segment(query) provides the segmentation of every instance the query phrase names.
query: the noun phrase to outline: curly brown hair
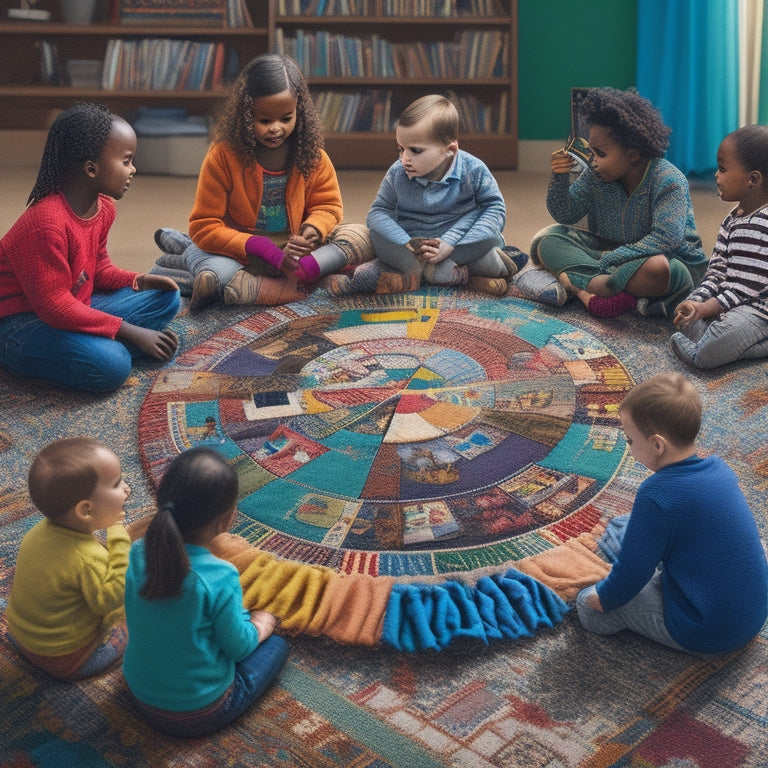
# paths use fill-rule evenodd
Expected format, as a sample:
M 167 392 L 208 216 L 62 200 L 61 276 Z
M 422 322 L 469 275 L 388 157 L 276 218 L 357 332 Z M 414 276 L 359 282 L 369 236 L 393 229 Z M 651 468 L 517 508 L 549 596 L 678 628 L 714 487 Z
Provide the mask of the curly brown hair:
M 319 162 L 321 149 L 325 146 L 321 120 L 314 105 L 305 80 L 295 61 L 288 56 L 276 54 L 263 54 L 253 59 L 247 64 L 233 84 L 230 94 L 222 109 L 214 133 L 214 141 L 225 143 L 232 148 L 240 161 L 247 167 L 256 163 L 256 151 L 260 146 L 254 131 L 253 103 L 256 99 L 289 90 L 297 99 L 295 128 L 289 139 L 288 167 L 296 167 L 306 179 Z
M 580 104 L 578 110 L 579 122 L 587 127 L 596 125 L 607 129 L 614 140 L 627 150 L 636 149 L 643 158 L 663 157 L 668 149 L 671 130 L 663 121 L 659 110 L 647 99 L 643 97 L 633 87 L 624 91 L 608 87 L 591 89 Z

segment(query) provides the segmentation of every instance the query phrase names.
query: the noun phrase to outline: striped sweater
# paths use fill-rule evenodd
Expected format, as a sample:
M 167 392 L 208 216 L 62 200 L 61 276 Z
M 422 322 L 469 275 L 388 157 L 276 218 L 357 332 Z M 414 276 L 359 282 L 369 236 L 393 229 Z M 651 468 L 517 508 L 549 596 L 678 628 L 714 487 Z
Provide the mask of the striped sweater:
M 750 305 L 763 316 L 768 318 L 768 205 L 745 216 L 737 216 L 737 209 L 732 210 L 721 224 L 707 270 L 700 284 L 688 297 L 694 301 L 702 302 L 715 297 L 725 311 L 740 305 Z

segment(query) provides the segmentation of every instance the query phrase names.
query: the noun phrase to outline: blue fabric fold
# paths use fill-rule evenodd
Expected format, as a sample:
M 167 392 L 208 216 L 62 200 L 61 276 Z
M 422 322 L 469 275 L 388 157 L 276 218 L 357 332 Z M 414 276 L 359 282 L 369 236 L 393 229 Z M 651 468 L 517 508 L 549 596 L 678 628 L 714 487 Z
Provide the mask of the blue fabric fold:
M 457 579 L 437 584 L 393 584 L 383 623 L 381 642 L 403 652 L 441 651 L 457 640 L 473 639 L 487 644 L 492 640 L 513 640 L 531 636 L 541 629 L 550 628 L 561 621 L 569 607 L 554 592 L 537 580 L 512 568 L 505 573 L 481 578 L 473 588 Z

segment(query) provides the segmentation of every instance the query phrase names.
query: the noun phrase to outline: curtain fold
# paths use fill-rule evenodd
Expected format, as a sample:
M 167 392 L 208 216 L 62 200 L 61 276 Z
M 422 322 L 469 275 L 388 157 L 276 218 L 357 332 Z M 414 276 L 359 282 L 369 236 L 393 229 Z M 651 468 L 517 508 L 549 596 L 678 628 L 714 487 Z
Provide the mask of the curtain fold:
M 716 167 L 717 149 L 722 138 L 739 126 L 739 0 L 638 0 L 637 89 L 659 108 L 665 121 L 672 130 L 667 158 L 686 174 L 706 174 Z

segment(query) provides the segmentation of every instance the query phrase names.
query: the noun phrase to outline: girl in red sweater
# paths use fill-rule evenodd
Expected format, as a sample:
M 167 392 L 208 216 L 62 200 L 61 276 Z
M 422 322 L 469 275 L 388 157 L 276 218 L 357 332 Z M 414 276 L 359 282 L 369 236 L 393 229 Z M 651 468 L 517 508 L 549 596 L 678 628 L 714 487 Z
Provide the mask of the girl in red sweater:
M 0 242 L 0 365 L 18 376 L 44 378 L 72 388 L 96 392 L 116 390 L 131 372 L 133 358 L 143 355 L 159 361 L 169 361 L 178 346 L 178 337 L 165 327 L 178 312 L 179 294 L 177 284 L 169 277 L 125 271 L 113 265 L 107 251 L 107 237 L 116 214 L 115 200 L 122 198 L 135 172 L 136 135 L 128 123 L 100 105 L 79 104 L 58 115 L 49 132 L 36 183 L 28 199 L 28 207 Z

